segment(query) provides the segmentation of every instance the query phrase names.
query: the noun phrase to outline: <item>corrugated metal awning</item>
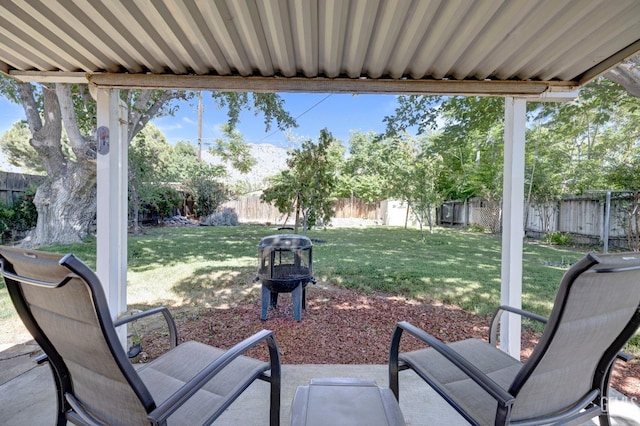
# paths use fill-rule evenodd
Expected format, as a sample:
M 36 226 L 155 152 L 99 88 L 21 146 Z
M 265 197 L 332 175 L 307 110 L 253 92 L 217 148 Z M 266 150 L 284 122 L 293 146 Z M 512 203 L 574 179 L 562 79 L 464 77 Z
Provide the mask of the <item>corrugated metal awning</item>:
M 7 0 L 0 3 L 0 70 L 25 81 L 76 81 L 116 87 L 146 87 L 257 91 L 508 94 L 532 94 L 576 88 L 640 50 L 640 1 L 633 0 L 270 0 Z

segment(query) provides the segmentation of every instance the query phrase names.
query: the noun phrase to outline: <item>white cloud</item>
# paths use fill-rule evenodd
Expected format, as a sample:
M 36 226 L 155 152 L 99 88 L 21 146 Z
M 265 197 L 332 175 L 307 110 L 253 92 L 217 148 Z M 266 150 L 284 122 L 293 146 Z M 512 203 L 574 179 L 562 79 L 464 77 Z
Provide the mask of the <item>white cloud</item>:
M 162 125 L 157 125 L 158 128 L 164 133 L 176 130 L 180 130 L 184 127 L 179 123 L 170 123 L 172 124 Z

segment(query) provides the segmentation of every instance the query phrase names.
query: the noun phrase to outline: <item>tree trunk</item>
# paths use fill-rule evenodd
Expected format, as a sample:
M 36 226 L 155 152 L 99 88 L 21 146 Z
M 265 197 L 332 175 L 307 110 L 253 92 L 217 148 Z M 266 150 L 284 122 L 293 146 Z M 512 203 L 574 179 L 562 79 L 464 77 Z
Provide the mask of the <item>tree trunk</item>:
M 96 177 L 95 170 L 90 170 L 73 162 L 65 173 L 58 174 L 55 178 L 46 179 L 38 189 L 34 198 L 34 203 L 38 213 L 38 219 L 36 227 L 23 242 L 22 246 L 33 247 L 47 246 L 56 243 L 67 244 L 81 241 L 92 233 L 96 215 Z
M 621 85 L 631 96 L 640 97 L 640 55 L 636 55 L 613 69 L 604 74 L 604 77 L 612 81 Z
M 298 234 L 299 225 L 300 217 L 300 212 L 301 208 L 300 203 L 300 197 L 298 194 L 296 198 L 295 216 L 294 233 Z

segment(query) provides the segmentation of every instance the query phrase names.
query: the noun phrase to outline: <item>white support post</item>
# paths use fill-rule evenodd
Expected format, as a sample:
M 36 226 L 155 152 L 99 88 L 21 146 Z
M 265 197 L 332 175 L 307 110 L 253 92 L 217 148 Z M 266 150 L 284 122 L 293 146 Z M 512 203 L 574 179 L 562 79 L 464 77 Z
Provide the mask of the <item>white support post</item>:
M 525 153 L 526 100 L 512 97 L 505 97 L 504 161 L 502 229 L 501 304 L 521 308 L 522 284 L 522 262 L 524 227 L 523 221 L 524 215 L 524 175 Z M 521 337 L 521 320 L 519 316 L 505 313 L 502 318 L 500 333 L 500 348 L 515 358 L 520 359 Z
M 128 181 L 127 109 L 119 98 L 119 91 L 111 89 L 98 89 L 96 94 L 97 102 L 97 142 L 98 146 L 97 161 L 97 274 L 102 283 L 109 307 L 111 315 L 114 320 L 127 309 L 126 294 L 127 248 L 127 185 Z M 126 349 L 126 327 L 119 327 L 118 332 L 124 348 Z

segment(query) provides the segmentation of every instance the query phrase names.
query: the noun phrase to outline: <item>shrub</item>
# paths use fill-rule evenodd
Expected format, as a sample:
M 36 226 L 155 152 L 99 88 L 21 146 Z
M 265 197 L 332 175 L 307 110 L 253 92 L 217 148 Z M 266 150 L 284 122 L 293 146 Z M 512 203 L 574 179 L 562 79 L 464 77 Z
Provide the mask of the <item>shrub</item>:
M 552 245 L 556 245 L 569 246 L 572 242 L 572 238 L 571 234 L 557 231 L 556 232 L 548 233 L 543 237 L 543 241 L 548 244 Z
M 14 229 L 22 231 L 31 229 L 35 227 L 37 223 L 37 218 L 38 216 L 36 208 L 33 201 L 37 187 L 29 186 L 25 189 L 25 193 L 16 200 L 13 205 L 12 208 L 15 214 L 14 219 Z
M 2 203 L 0 203 L 0 232 L 4 233 L 13 229 L 14 215 L 15 215 L 14 210 Z
M 485 227 L 481 225 L 476 223 L 471 223 L 473 224 L 468 225 L 467 230 L 469 232 L 475 232 L 482 233 L 486 232 L 486 228 Z
M 154 189 L 153 200 L 153 206 L 161 218 L 168 217 L 174 214 L 175 209 L 181 206 L 182 200 L 181 194 L 174 188 L 167 186 L 160 186 Z
M 37 211 L 33 203 L 33 199 L 35 192 L 35 188 L 28 187 L 23 195 L 16 199 L 12 206 L 8 206 L 4 203 L 0 203 L 0 230 L 3 240 L 5 236 L 9 236 L 16 231 L 26 231 L 35 227 L 37 222 Z

